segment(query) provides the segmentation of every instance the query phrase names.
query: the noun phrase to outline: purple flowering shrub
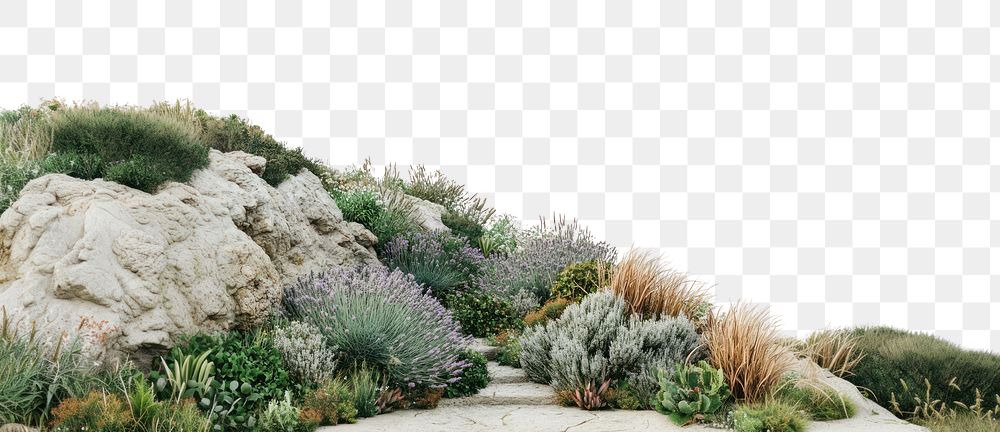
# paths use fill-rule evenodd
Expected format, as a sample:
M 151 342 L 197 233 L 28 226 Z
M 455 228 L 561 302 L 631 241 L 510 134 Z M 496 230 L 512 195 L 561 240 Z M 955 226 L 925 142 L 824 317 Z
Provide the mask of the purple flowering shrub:
M 444 387 L 458 380 L 468 363 L 460 359 L 460 355 L 471 341 L 460 333 L 460 327 L 445 308 L 409 276 L 398 270 L 390 270 L 380 266 L 336 267 L 328 271 L 302 278 L 295 284 L 285 290 L 284 307 L 289 318 L 311 324 L 319 328 L 327 344 L 335 349 L 342 357 L 342 364 L 365 364 L 379 369 L 388 379 L 391 384 L 402 387 Z
M 522 305 L 517 309 L 524 309 L 533 304 L 534 307 L 550 297 L 551 286 L 562 269 L 571 264 L 588 261 L 614 262 L 617 254 L 616 250 L 606 242 L 597 242 L 589 231 L 575 221 L 568 222 L 562 217 L 555 218 L 550 222 L 543 220 L 538 227 L 525 231 L 517 241 L 518 247 L 506 255 L 493 256 L 488 260 L 479 283 L 483 289 L 506 293 L 515 305 Z M 532 300 L 525 302 L 526 297 Z
M 448 294 L 457 290 L 470 287 L 477 281 L 486 260 L 480 251 L 470 246 L 465 238 L 446 232 L 437 232 L 419 232 L 397 237 L 388 243 L 384 249 L 383 260 L 389 268 L 398 269 L 413 276 L 416 282 L 426 287 L 435 298 L 444 299 Z

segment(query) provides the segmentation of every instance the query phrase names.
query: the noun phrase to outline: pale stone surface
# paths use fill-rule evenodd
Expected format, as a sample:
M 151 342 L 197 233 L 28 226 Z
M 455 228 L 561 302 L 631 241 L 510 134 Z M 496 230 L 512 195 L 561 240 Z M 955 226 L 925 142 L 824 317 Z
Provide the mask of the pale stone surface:
M 401 199 L 412 204 L 414 208 L 414 216 L 417 224 L 427 231 L 446 231 L 450 232 L 450 230 L 442 221 L 442 215 L 447 211 L 445 207 L 439 204 L 408 195 L 402 194 Z
M 515 382 L 513 383 L 492 383 L 474 395 L 467 397 L 441 400 L 440 405 L 447 406 L 505 405 L 549 405 L 555 403 L 555 395 L 550 386 L 533 383 L 523 382 Z
M 526 374 L 520 369 L 507 366 L 502 366 L 494 362 L 488 362 L 488 371 L 492 384 L 499 384 L 516 383 L 523 382 L 528 382 Z
M 187 184 L 169 183 L 152 195 L 113 182 L 81 180 L 62 175 L 48 175 L 28 183 L 15 203 L 0 218 L 0 303 L 23 325 L 37 319 L 47 335 L 82 334 L 86 353 L 105 361 L 125 353 L 144 353 L 169 347 L 178 334 L 200 330 L 214 330 L 261 322 L 280 299 L 282 288 L 302 274 L 335 265 L 378 261 L 374 253 L 375 236 L 359 225 L 344 222 L 339 209 L 314 175 L 305 170 L 273 188 L 253 172 L 262 170 L 262 158 L 242 153 L 210 152 L 210 167 L 197 171 Z

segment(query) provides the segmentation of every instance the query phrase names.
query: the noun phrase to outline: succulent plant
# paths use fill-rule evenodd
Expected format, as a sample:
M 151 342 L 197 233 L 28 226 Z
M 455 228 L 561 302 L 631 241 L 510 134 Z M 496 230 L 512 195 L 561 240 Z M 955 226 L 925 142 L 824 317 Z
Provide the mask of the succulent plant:
M 686 425 L 704 419 L 706 414 L 711 414 L 719 410 L 730 394 L 728 386 L 725 382 L 723 371 L 713 368 L 705 361 L 701 361 L 693 365 L 676 364 L 673 379 L 669 378 L 664 370 L 658 370 L 658 378 L 661 389 L 657 394 L 653 403 L 654 408 L 659 412 L 668 416 L 676 425 Z

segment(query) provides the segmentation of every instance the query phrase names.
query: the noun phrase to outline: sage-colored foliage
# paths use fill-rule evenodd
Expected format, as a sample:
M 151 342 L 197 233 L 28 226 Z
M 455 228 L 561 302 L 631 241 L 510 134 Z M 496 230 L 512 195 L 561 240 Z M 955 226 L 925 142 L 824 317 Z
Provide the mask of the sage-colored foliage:
M 585 389 L 587 385 L 597 389 L 606 381 L 617 382 L 625 379 L 632 388 L 651 388 L 657 385 L 655 377 L 643 371 L 669 367 L 687 357 L 699 343 L 699 337 L 691 323 L 682 317 L 667 317 L 649 321 L 638 316 L 630 316 L 622 299 L 606 291 L 590 294 L 581 303 L 568 306 L 559 320 L 527 328 L 521 338 L 521 364 L 531 381 L 551 385 L 559 391 Z
M 331 378 L 338 364 L 336 348 L 327 346 L 318 327 L 304 322 L 292 321 L 286 326 L 276 328 L 274 332 L 274 345 L 281 352 L 284 363 L 292 378 L 308 387 L 312 387 Z
M 703 420 L 706 415 L 717 412 L 730 394 L 723 372 L 712 367 L 703 360 L 694 365 L 677 364 L 671 378 L 665 370 L 658 370 L 658 378 L 660 389 L 656 396 L 653 406 L 657 411 L 668 416 L 672 422 L 678 425 L 686 425 Z
M 799 409 L 796 405 L 777 400 L 770 400 L 762 402 L 740 406 L 731 413 L 730 421 L 731 425 L 736 432 L 802 432 L 806 430 L 808 423 L 808 419 L 805 413 Z

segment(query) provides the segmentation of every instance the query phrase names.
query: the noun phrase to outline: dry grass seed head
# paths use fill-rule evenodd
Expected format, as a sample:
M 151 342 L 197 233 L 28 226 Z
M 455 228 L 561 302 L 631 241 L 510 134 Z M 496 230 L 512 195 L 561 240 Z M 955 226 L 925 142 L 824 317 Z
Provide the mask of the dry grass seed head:
M 783 343 L 774 318 L 764 309 L 744 303 L 738 303 L 722 315 L 711 317 L 703 336 L 709 352 L 710 363 L 724 372 L 734 397 L 747 402 L 763 401 L 786 373 L 792 370 L 794 359 L 790 349 Z
M 710 301 L 710 294 L 702 283 L 688 279 L 686 275 L 666 267 L 659 256 L 651 252 L 632 249 L 628 253 L 610 276 L 605 276 L 612 291 L 626 300 L 632 313 L 648 315 L 661 315 L 678 316 L 682 314 L 689 318 L 694 319 L 705 312 L 702 308 Z
M 820 366 L 841 377 L 853 375 L 852 370 L 865 356 L 857 347 L 858 341 L 856 336 L 847 331 L 835 330 L 825 330 L 811 334 L 802 346 L 801 353 L 814 361 Z

